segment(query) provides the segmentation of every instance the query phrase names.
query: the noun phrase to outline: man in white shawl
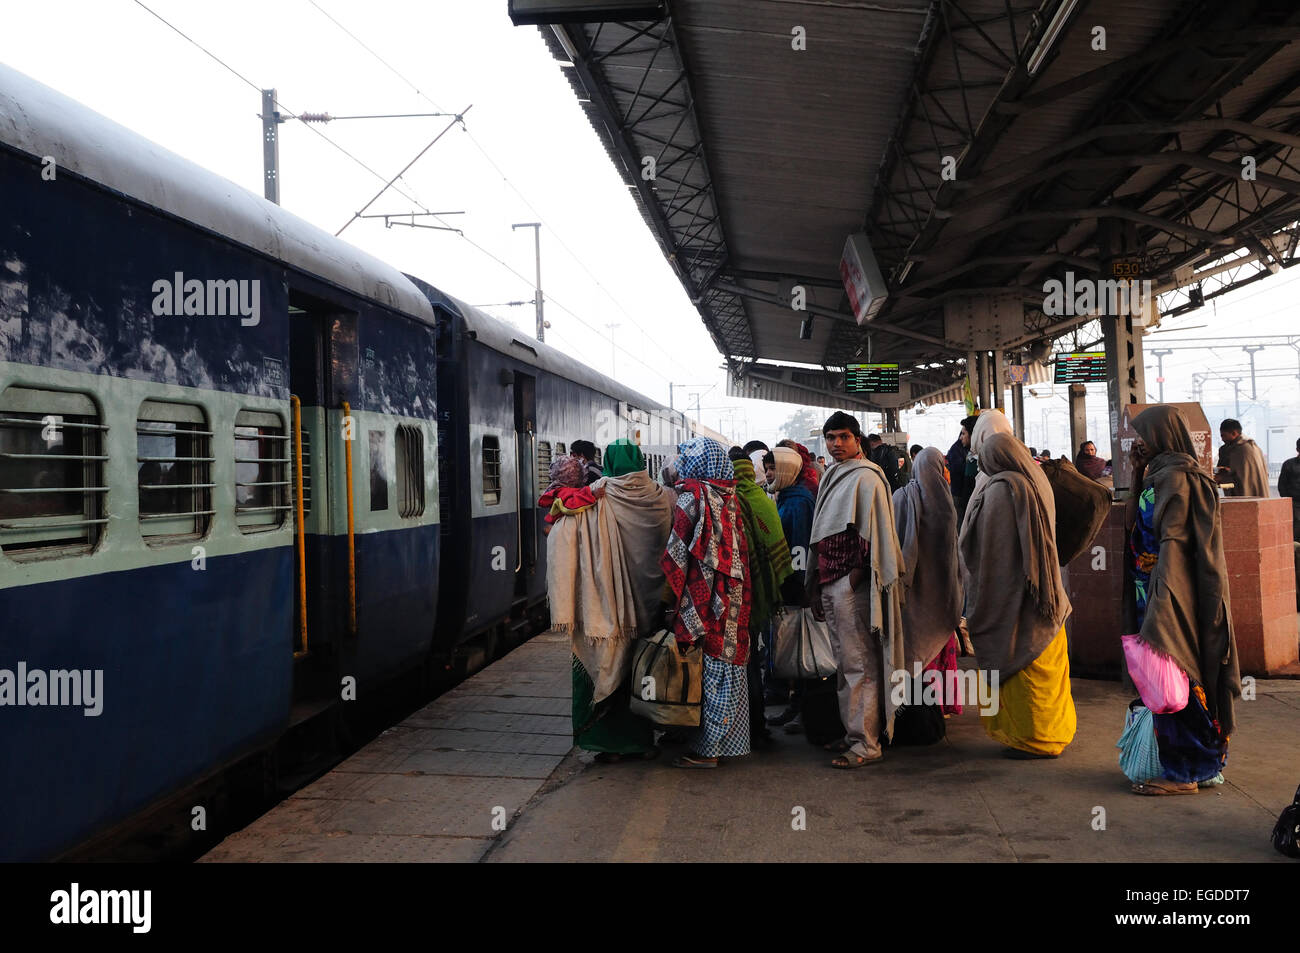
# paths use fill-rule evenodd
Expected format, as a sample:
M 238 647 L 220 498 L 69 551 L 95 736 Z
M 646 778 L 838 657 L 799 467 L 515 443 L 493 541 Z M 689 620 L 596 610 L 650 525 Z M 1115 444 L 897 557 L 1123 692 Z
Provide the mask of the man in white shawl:
M 833 462 L 820 483 L 810 540 L 812 552 L 807 574 L 810 602 L 815 617 L 828 623 L 838 667 L 837 688 L 841 718 L 847 731 L 844 740 L 826 747 L 843 753 L 831 762 L 835 768 L 855 768 L 882 761 L 882 736 L 892 733 L 895 709 L 887 684 L 893 672 L 905 669 L 905 649 L 901 622 L 904 564 L 895 527 L 891 490 L 883 470 L 863 456 L 861 425 L 850 415 L 836 411 L 822 428 Z

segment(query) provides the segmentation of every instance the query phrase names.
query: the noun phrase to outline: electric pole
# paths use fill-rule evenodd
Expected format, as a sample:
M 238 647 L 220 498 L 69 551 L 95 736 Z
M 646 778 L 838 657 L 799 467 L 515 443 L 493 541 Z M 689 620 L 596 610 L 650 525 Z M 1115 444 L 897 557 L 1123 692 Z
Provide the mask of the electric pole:
M 1156 357 L 1158 362 L 1158 374 L 1157 378 L 1159 399 L 1159 403 L 1164 403 L 1164 389 L 1163 358 L 1165 355 L 1173 353 L 1173 349 L 1156 349 L 1150 352 Z
M 264 165 L 264 198 L 279 205 L 278 160 L 278 125 L 284 121 L 276 107 L 276 89 L 262 89 L 262 114 Z
M 521 228 L 533 228 L 535 232 L 535 253 L 536 269 L 535 292 L 536 322 L 536 337 L 539 342 L 544 342 L 544 332 L 545 324 L 543 314 L 543 295 L 541 285 L 540 258 L 540 222 L 520 223 L 512 225 L 512 231 Z
M 1248 353 L 1250 362 L 1251 382 L 1252 386 L 1251 391 L 1251 400 L 1257 400 L 1255 356 L 1255 352 L 1266 349 L 1266 345 L 1255 345 L 1253 346 L 1243 346 L 1242 349 Z

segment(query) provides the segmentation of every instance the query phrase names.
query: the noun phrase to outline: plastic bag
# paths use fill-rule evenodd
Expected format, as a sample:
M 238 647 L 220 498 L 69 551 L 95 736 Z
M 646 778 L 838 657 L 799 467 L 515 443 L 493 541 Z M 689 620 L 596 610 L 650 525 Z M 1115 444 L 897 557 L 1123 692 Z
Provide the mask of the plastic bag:
M 837 668 L 828 622 L 817 622 L 809 607 L 786 606 L 779 622 L 774 639 L 773 670 L 777 678 L 809 679 L 826 677 L 836 673 Z
M 1169 657 L 1153 649 L 1140 639 L 1140 635 L 1124 635 L 1121 640 L 1129 672 L 1145 706 L 1152 712 L 1165 714 L 1181 711 L 1187 706 L 1189 695 L 1189 680 L 1187 674 Z
M 1163 776 L 1164 770 L 1158 756 L 1158 745 L 1151 711 L 1142 705 L 1128 709 L 1124 731 L 1116 745 L 1120 750 L 1119 766 L 1131 782 L 1139 783 Z

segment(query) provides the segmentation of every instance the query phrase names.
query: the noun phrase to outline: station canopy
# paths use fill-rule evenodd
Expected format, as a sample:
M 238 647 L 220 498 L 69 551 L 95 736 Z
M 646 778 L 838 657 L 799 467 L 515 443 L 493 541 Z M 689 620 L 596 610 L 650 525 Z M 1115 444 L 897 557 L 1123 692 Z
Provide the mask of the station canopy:
M 842 369 L 853 361 L 896 362 L 903 368 L 902 405 L 953 399 L 970 351 L 945 333 L 945 306 L 994 294 L 1020 299 L 1024 316 L 1000 328 L 997 346 L 1017 364 L 1017 348 L 1047 342 L 1097 317 L 1044 313 L 1044 284 L 1053 277 L 1110 275 L 1117 258 L 1129 262 L 1130 276 L 1151 280 L 1166 317 L 1295 263 L 1300 176 L 1292 153 L 1300 143 L 1300 2 L 1244 0 L 886 0 L 798 3 L 769 0 L 509 0 L 516 23 L 536 23 L 730 369 L 737 394 L 845 405 Z M 846 239 L 862 234 L 880 267 L 886 298 L 873 319 L 857 323 L 839 274 Z

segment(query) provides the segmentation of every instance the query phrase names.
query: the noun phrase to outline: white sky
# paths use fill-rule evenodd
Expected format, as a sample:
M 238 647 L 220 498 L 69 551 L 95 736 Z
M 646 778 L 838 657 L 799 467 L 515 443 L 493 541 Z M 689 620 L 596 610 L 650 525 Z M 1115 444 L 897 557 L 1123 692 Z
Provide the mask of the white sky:
M 275 87 L 284 108 L 338 115 L 471 110 L 465 117 L 470 135 L 454 128 L 397 184 L 432 210 L 465 210 L 447 220 L 519 275 L 454 234 L 355 221 L 343 237 L 398 267 L 477 305 L 532 298 L 533 230 L 511 231 L 511 223 L 542 220 L 542 270 L 550 343 L 666 405 L 670 380 L 678 384 L 677 407 L 700 400 L 703 423 L 738 438 L 779 439 L 778 427 L 797 407 L 726 396 L 720 357 L 535 28 L 511 25 L 504 1 L 316 0 L 320 6 L 419 88 L 422 97 L 306 0 L 225 0 L 221 3 L 145 0 L 151 8 L 258 86 Z M 260 95 L 130 0 L 76 0 L 45 4 L 3 0 L 0 60 L 257 194 L 262 190 Z M 299 122 L 281 126 L 281 204 L 332 234 L 383 185 Z M 1165 325 L 1197 328 L 1147 337 L 1148 390 L 1156 392 L 1153 347 L 1166 347 L 1183 337 L 1300 334 L 1295 298 L 1300 274 L 1266 280 Z M 315 127 L 388 179 L 418 153 L 448 120 L 423 118 L 337 122 Z M 1273 444 L 1300 438 L 1300 351 L 1272 346 L 1256 355 L 1260 401 L 1295 408 Z M 1209 352 L 1180 350 L 1165 358 L 1166 400 L 1187 400 L 1194 371 L 1242 377 L 1228 368 L 1249 363 L 1238 342 Z M 1068 436 L 1063 386 L 1026 398 L 1029 443 L 1063 453 Z M 948 448 L 963 411 L 956 405 L 903 416 L 913 441 Z M 527 305 L 487 309 L 532 334 L 534 310 Z M 1235 409 L 1231 385 L 1212 377 L 1203 403 Z M 1089 414 L 1101 432 L 1107 418 L 1104 385 L 1089 385 Z M 390 189 L 369 212 L 415 211 L 415 204 Z M 1248 370 L 1243 388 L 1243 422 L 1266 426 L 1257 404 L 1249 401 Z

